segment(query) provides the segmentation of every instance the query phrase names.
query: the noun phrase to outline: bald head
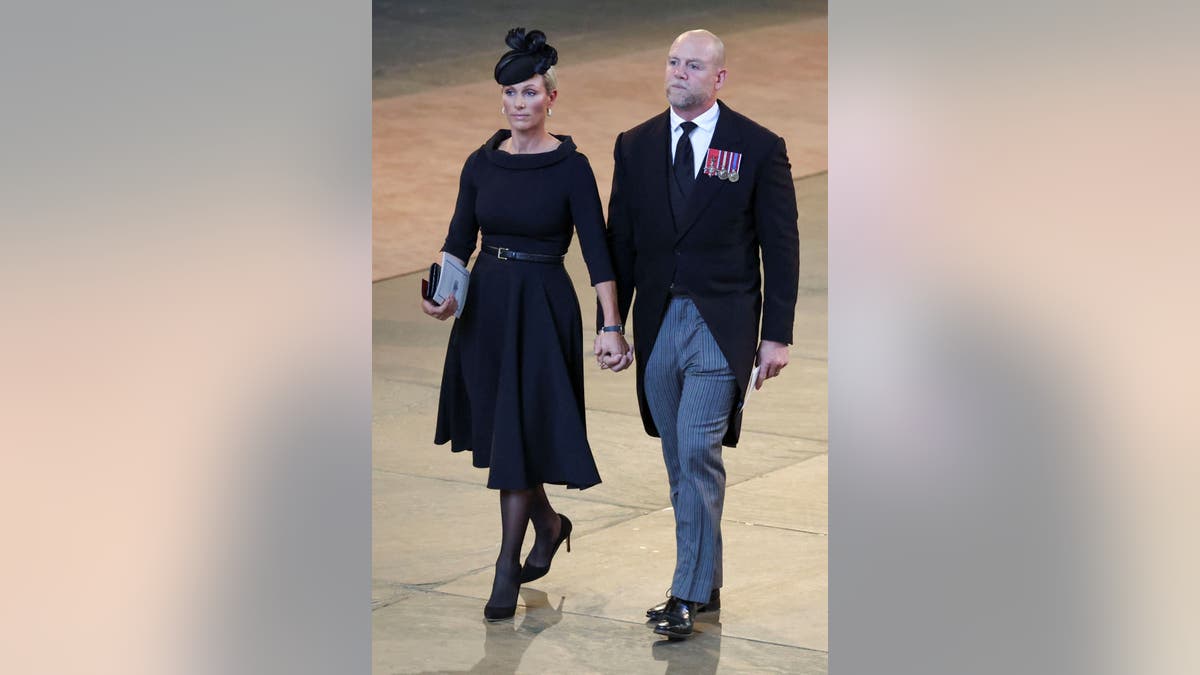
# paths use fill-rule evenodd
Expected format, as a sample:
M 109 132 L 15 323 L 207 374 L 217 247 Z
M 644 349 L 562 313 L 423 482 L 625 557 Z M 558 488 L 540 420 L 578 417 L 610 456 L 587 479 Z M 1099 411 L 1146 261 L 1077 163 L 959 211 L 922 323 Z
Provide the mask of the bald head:
M 677 37 L 670 47 L 665 73 L 666 96 L 673 109 L 684 119 L 690 120 L 709 109 L 715 102 L 726 77 L 724 44 L 718 37 L 707 30 L 699 29 L 686 31 Z
M 703 29 L 696 29 L 687 31 L 678 36 L 672 44 L 672 52 L 683 40 L 693 42 L 701 48 L 709 50 L 714 65 L 719 68 L 723 68 L 725 64 L 725 48 L 722 40 L 710 31 Z

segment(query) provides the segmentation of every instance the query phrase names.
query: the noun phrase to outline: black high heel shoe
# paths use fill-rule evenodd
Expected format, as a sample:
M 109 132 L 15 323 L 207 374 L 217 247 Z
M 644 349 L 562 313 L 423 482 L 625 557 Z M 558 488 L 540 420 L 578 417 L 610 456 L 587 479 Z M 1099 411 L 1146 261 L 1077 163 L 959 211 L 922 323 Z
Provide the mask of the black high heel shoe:
M 516 605 L 505 607 L 499 607 L 491 605 L 485 605 L 484 612 L 485 619 L 490 622 L 495 622 L 510 618 L 515 615 Z
M 522 566 L 520 581 L 524 583 L 538 579 L 544 576 L 549 572 L 552 560 L 560 545 L 565 541 L 567 545 L 567 552 L 571 551 L 570 537 L 573 527 L 571 522 L 564 514 L 558 514 L 561 521 L 560 535 L 555 542 L 550 555 L 550 561 L 544 566 L 538 566 L 532 565 L 527 562 Z
M 510 618 L 514 616 L 517 605 L 505 606 L 493 605 L 489 603 L 484 606 L 484 616 L 487 621 L 492 622 L 499 621 Z M 518 567 L 514 576 L 520 576 L 522 570 Z M 517 587 L 517 591 L 519 595 L 520 582 L 518 580 Z

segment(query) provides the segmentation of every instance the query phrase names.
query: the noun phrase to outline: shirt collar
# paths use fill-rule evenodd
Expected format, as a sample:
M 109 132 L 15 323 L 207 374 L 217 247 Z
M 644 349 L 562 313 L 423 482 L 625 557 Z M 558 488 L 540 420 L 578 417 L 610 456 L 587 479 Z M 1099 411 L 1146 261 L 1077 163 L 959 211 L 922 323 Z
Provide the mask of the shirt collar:
M 707 110 L 692 120 L 697 126 L 707 132 L 713 132 L 719 116 L 719 105 L 714 101 L 713 105 Z M 676 131 L 682 123 L 686 120 L 677 114 L 674 108 L 669 108 L 670 114 L 671 128 L 672 132 Z

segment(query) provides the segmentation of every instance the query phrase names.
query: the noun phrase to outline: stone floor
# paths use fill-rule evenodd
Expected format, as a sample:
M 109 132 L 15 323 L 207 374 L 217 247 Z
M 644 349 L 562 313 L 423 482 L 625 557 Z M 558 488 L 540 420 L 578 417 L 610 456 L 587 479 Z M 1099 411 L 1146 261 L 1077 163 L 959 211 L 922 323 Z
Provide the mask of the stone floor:
M 520 18 L 516 6 L 449 0 L 436 2 L 375 0 L 374 152 L 375 249 L 374 255 L 373 660 L 375 673 L 448 672 L 525 673 L 828 672 L 827 565 L 827 264 L 825 113 L 826 4 L 809 0 L 690 1 L 657 5 L 611 0 L 538 7 L 538 18 Z M 549 486 L 550 500 L 575 523 L 571 553 L 561 550 L 549 575 L 524 587 L 515 619 L 490 625 L 481 618 L 499 545 L 498 495 L 484 487 L 486 473 L 432 440 L 442 362 L 450 326 L 422 315 L 417 298 L 420 277 L 442 244 L 463 158 L 501 123 L 490 69 L 509 23 L 544 28 L 560 50 L 560 97 L 551 131 L 571 134 L 592 162 L 603 198 L 611 177 L 611 145 L 616 133 L 663 109 L 660 63 L 672 37 L 685 28 L 708 27 L 724 37 L 729 53 L 730 81 L 721 98 L 786 137 L 797 190 L 801 239 L 801 278 L 791 365 L 750 400 L 740 447 L 724 451 L 728 482 L 723 528 L 726 557 L 722 612 L 698 623 L 699 636 L 678 644 L 655 636 L 644 622 L 644 609 L 664 598 L 674 561 L 673 522 L 659 443 L 645 434 L 637 414 L 633 376 L 585 368 L 588 426 L 603 484 L 582 492 Z M 585 308 L 593 293 L 576 243 L 566 262 Z

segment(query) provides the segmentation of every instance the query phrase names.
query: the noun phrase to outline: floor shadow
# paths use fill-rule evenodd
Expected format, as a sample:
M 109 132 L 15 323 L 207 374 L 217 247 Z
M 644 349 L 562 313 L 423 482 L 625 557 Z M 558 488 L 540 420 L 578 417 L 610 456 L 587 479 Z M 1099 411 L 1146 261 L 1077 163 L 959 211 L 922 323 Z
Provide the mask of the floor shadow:
M 562 619 L 562 609 L 565 597 L 560 598 L 557 608 L 552 606 L 546 593 L 538 590 L 522 588 L 520 593 L 525 609 L 518 608 L 518 613 L 514 619 L 486 623 L 483 658 L 468 670 L 444 671 L 424 671 L 428 673 L 450 674 L 455 673 L 516 673 L 523 657 L 533 640 L 544 631 L 559 623 Z
M 722 627 L 718 612 L 698 618 L 695 624 L 696 633 L 692 638 L 684 640 L 672 640 L 662 638 L 652 643 L 651 650 L 654 660 L 668 662 L 666 673 L 686 673 L 694 675 L 713 674 L 717 672 L 720 660 Z

